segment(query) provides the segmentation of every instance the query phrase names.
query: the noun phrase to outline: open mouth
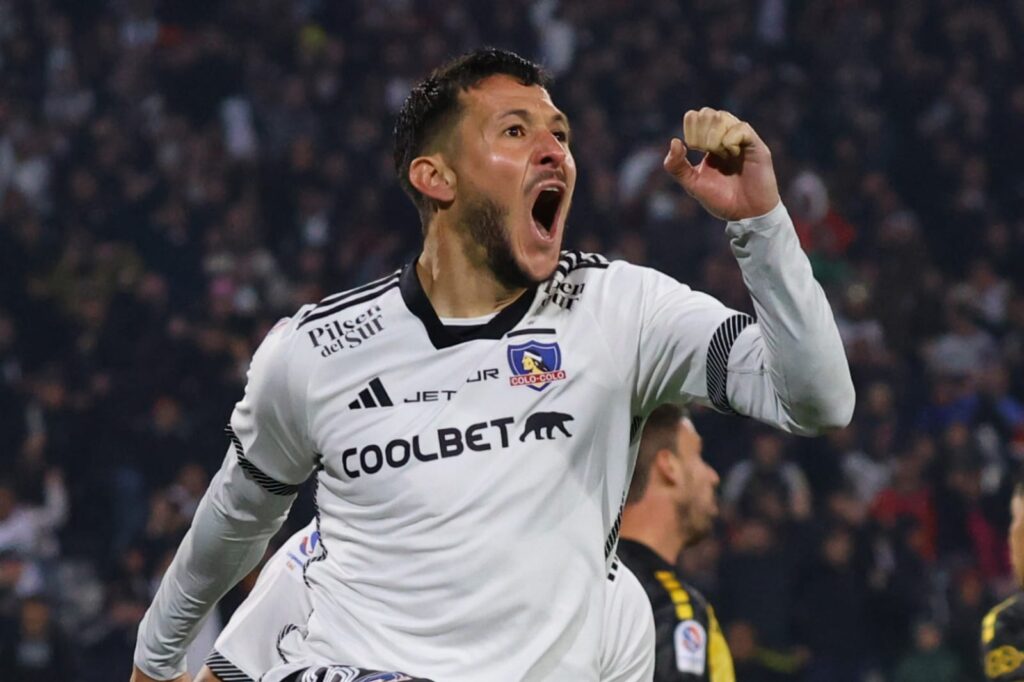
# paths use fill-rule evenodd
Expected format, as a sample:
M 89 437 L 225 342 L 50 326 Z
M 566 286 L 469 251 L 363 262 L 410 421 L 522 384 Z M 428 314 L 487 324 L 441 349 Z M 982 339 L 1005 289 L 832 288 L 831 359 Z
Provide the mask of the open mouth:
M 563 194 L 562 188 L 554 187 L 550 187 L 542 190 L 535 201 L 532 211 L 532 216 L 535 222 L 545 235 L 550 235 L 554 227 Z

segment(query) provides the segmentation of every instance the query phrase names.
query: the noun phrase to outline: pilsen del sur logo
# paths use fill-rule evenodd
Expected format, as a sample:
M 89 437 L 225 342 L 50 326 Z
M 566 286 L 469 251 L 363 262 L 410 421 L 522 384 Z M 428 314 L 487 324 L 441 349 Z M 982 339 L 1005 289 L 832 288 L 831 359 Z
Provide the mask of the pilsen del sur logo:
M 510 345 L 507 350 L 508 361 L 513 374 L 510 378 L 510 385 L 515 386 L 528 386 L 537 391 L 541 391 L 548 387 L 552 382 L 562 380 L 567 376 L 565 370 L 561 369 L 561 352 L 557 343 L 543 343 L 532 340 L 521 344 Z

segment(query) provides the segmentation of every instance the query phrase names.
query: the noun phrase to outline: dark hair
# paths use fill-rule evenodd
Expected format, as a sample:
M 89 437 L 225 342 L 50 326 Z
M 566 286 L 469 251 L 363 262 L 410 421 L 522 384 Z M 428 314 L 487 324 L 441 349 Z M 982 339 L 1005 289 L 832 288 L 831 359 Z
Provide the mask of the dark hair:
M 649 480 L 651 468 L 658 450 L 667 449 L 675 452 L 677 448 L 677 435 L 680 421 L 690 415 L 685 408 L 676 405 L 664 404 L 653 410 L 644 425 L 635 467 L 626 500 L 627 505 L 638 502 L 645 494 Z
M 412 161 L 433 145 L 440 135 L 449 131 L 461 113 L 459 94 L 473 87 L 488 77 L 501 74 L 510 76 L 527 86 L 537 85 L 548 88 L 552 80 L 542 67 L 510 51 L 488 47 L 467 53 L 439 67 L 413 88 L 398 115 L 394 130 L 394 162 L 400 185 L 416 205 L 425 230 L 433 207 L 432 202 L 413 187 L 409 179 L 409 167 Z
M 1012 497 L 1024 497 L 1024 478 L 1019 478 L 1015 484 L 1013 490 Z

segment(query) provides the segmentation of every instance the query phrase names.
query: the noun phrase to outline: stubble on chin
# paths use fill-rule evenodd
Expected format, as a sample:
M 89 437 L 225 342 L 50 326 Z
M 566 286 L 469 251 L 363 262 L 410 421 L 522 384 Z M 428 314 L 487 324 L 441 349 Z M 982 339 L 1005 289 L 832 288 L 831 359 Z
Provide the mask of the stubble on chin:
M 479 252 L 473 260 L 478 263 L 481 259 L 502 286 L 510 290 L 530 287 L 538 283 L 518 263 L 506 228 L 505 227 L 509 211 L 488 197 L 482 197 L 467 205 L 459 225 L 469 241 L 467 248 L 473 248 Z

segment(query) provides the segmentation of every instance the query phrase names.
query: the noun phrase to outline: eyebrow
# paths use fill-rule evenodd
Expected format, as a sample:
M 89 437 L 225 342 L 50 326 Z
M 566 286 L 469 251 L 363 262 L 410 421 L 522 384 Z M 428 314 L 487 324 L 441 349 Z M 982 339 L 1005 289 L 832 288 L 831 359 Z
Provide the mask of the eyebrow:
M 498 116 L 498 120 L 513 116 L 522 118 L 528 121 L 532 121 L 534 117 L 532 113 L 525 109 L 514 109 L 503 112 Z M 569 123 L 568 119 L 564 113 L 557 111 L 551 118 L 552 121 L 560 123 L 564 125 L 567 131 L 571 131 L 571 127 Z

